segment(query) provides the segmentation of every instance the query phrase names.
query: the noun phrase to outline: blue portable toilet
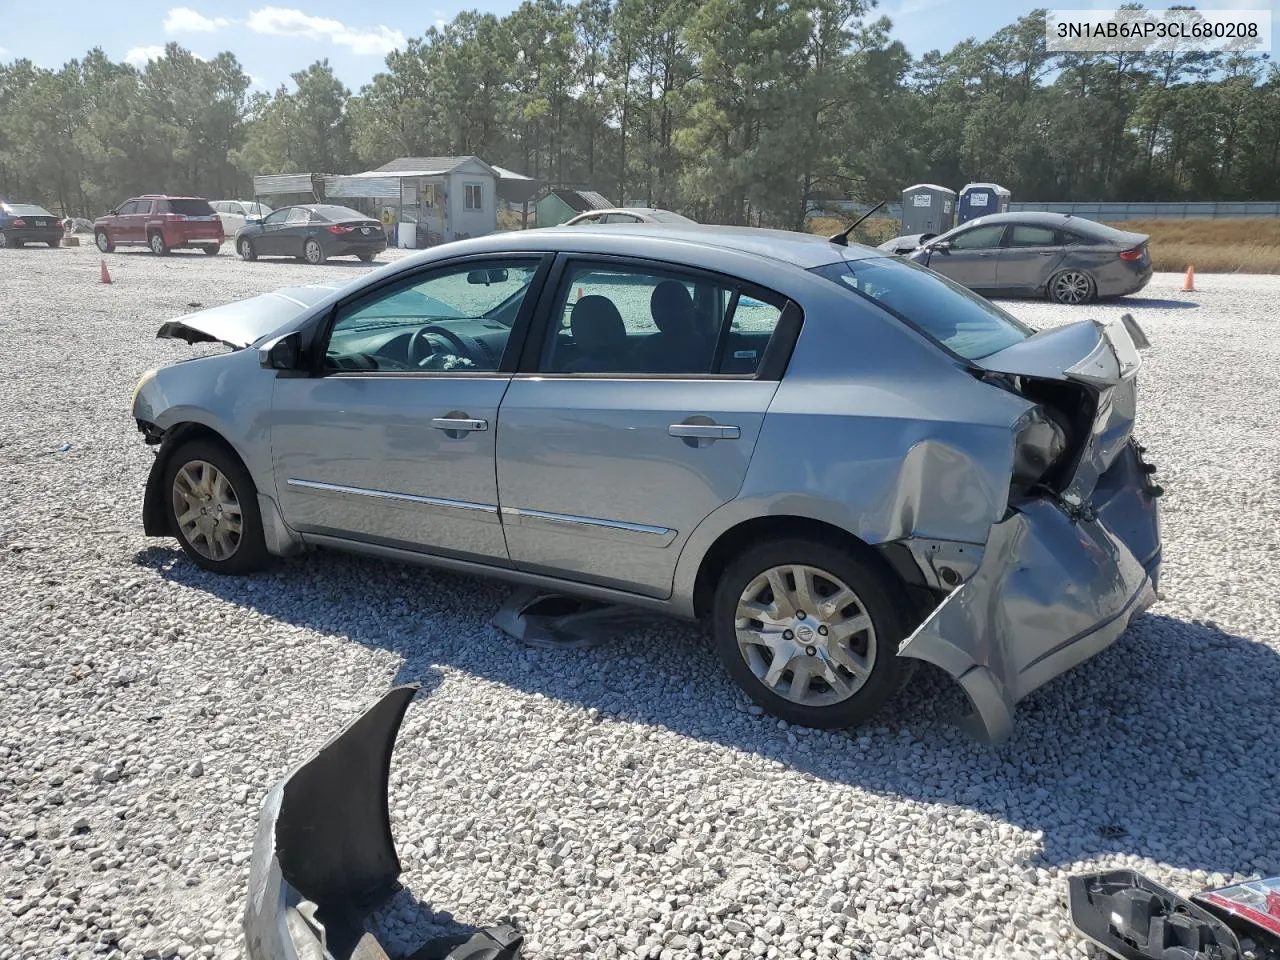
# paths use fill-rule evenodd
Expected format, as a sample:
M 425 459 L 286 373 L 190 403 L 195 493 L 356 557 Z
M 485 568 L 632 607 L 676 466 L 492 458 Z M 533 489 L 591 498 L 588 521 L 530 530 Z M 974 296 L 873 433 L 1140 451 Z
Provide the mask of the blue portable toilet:
M 958 225 L 985 215 L 1007 212 L 1011 195 L 1008 189 L 993 183 L 969 183 L 960 190 L 958 205 Z

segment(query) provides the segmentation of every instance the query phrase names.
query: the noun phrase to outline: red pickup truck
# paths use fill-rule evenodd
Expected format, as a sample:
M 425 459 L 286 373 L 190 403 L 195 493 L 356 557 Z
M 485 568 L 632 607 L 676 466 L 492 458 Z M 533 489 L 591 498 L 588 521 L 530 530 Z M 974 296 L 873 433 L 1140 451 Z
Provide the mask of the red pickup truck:
M 225 238 L 222 222 L 207 200 L 199 198 L 144 195 L 127 201 L 94 222 L 95 241 L 100 251 L 107 253 L 122 245 L 146 245 L 157 255 L 164 255 L 174 249 L 190 247 L 201 248 L 207 255 L 216 255 Z

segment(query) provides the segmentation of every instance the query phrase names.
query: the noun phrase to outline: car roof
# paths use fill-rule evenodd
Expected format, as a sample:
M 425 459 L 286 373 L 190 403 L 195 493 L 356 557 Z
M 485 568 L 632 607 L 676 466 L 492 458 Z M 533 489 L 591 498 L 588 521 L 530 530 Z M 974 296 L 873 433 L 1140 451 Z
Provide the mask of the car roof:
M 641 225 L 588 224 L 572 230 L 538 229 L 497 233 L 463 242 L 471 252 L 496 252 L 524 249 L 561 252 L 598 253 L 617 253 L 620 246 L 626 247 L 625 254 L 643 257 L 651 252 L 660 259 L 657 248 L 673 241 L 709 249 L 751 254 L 805 269 L 841 261 L 885 257 L 884 251 L 856 244 L 838 245 L 821 236 L 781 230 L 719 225 L 646 223 Z

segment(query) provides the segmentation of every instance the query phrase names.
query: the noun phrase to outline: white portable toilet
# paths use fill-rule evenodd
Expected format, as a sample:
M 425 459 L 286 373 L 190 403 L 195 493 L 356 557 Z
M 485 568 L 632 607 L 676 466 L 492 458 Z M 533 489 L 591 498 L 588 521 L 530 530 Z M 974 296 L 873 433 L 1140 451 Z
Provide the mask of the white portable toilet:
M 904 189 L 902 222 L 900 232 L 903 236 L 927 233 L 939 234 L 948 230 L 954 225 L 956 198 L 956 192 L 948 188 L 932 184 L 917 184 Z

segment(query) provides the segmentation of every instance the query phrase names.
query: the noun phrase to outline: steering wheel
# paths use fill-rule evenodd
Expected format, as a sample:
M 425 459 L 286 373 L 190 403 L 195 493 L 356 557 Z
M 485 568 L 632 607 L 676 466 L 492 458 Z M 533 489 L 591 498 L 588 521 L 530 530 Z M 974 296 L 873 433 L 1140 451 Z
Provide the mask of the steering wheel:
M 459 335 L 444 327 L 434 324 L 426 324 L 412 334 L 407 349 L 408 363 L 415 368 L 437 352 L 431 346 L 429 336 L 435 334 L 446 340 L 458 351 L 458 355 L 474 362 L 471 346 Z

